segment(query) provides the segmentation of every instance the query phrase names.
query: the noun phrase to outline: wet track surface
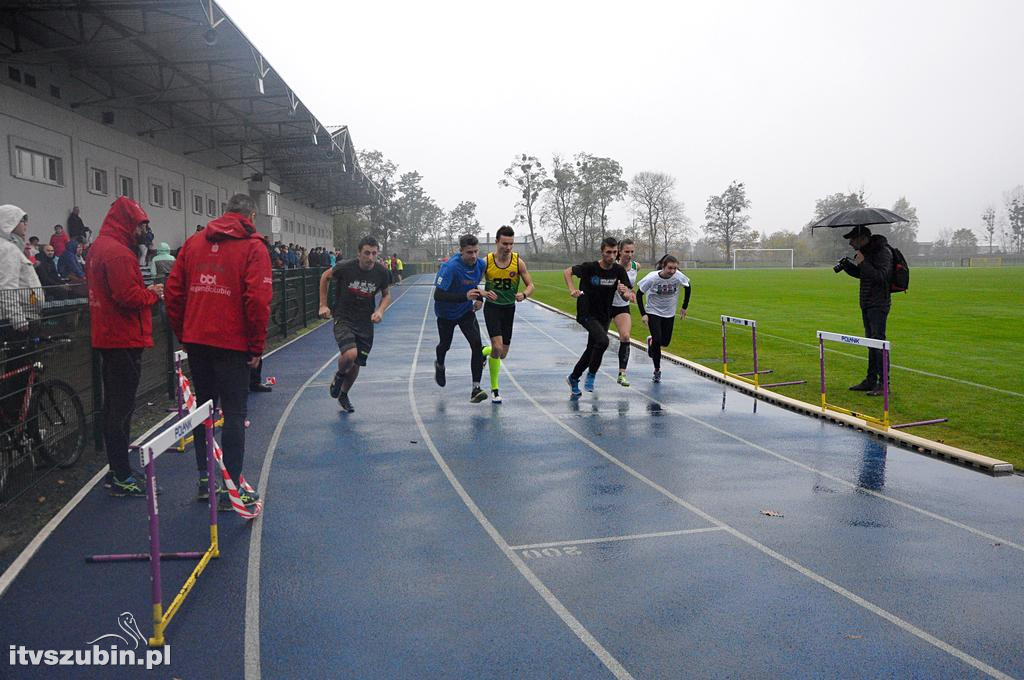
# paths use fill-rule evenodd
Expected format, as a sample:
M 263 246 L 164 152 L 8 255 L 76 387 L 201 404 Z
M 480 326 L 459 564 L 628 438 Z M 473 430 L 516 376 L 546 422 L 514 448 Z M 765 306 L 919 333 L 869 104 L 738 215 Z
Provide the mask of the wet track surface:
M 448 357 L 448 387 L 433 384 L 434 319 L 427 287 L 407 287 L 377 332 L 373 351 L 351 395 L 357 412 L 344 415 L 326 393 L 333 368 L 312 375 L 335 351 L 329 328 L 321 328 L 269 358 L 265 372 L 279 379 L 274 393 L 251 398 L 246 470 L 255 484 L 273 431 L 292 397 L 295 405 L 282 425 L 269 476 L 264 518 L 254 527 L 222 512 L 222 558 L 212 563 L 167 632 L 173 651 L 171 666 L 147 673 L 149 677 L 256 677 L 556 677 L 1024 677 L 1021 624 L 1024 619 L 1024 478 L 987 476 L 883 443 L 871 436 L 767 405 L 666 363 L 663 384 L 651 384 L 647 357 L 633 349 L 630 390 L 614 384 L 615 340 L 594 392 L 570 402 L 564 380 L 586 338 L 571 320 L 529 304 L 520 305 L 500 405 L 469 403 L 469 351 L 458 334 Z M 38 649 L 83 649 L 87 641 L 115 630 L 117 614 L 131 610 L 148 634 L 148 571 L 145 564 L 86 565 L 85 554 L 146 549 L 145 503 L 109 499 L 99 487 L 60 526 L 0 601 L 3 642 Z M 203 507 L 194 502 L 191 453 L 160 458 L 162 531 L 165 550 L 196 549 L 204 544 Z M 245 624 L 250 537 L 260 530 L 259 585 Z M 137 669 L 60 669 L 62 677 L 139 677 Z M 188 564 L 166 563 L 163 575 L 168 598 L 188 573 Z M 1 677 L 54 677 L 53 668 L 12 668 L 4 661 Z

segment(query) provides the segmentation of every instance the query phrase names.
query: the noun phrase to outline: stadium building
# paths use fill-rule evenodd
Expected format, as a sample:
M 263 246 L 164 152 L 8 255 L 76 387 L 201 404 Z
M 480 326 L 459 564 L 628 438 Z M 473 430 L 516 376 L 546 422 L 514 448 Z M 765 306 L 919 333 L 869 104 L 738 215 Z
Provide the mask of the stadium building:
M 64 225 L 74 205 L 95 236 L 111 202 L 121 194 L 137 199 L 150 215 L 156 239 L 178 247 L 199 226 L 222 213 L 231 194 L 248 191 L 260 206 L 257 227 L 271 240 L 311 247 L 332 245 L 332 214 L 340 207 L 380 203 L 385 199 L 359 168 L 347 127 L 327 129 L 224 12 L 210 0 L 83 0 L 76 2 L 13 0 L 0 5 L 0 131 L 6 158 L 0 161 L 0 203 L 14 203 L 30 214 L 29 233 L 46 242 L 56 224 Z

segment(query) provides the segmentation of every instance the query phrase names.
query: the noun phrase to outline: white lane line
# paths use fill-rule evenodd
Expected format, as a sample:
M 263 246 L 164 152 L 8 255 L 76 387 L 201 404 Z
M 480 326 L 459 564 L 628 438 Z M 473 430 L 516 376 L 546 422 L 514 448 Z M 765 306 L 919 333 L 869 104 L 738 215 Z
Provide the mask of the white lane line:
M 1000 680 L 1013 680 L 1011 676 L 970 655 L 873 603 L 765 545 L 681 498 L 614 456 L 597 444 L 556 418 L 528 392 L 506 368 L 506 374 L 519 391 L 553 422 L 607 460 L 682 507 L 687 509 L 766 555 L 922 640 L 957 658 L 978 670 Z
M 633 677 L 621 664 L 582 624 L 541 581 L 502 537 L 473 500 L 456 477 L 434 444 L 419 413 L 414 390 L 415 376 L 427 318 L 432 298 L 428 296 L 418 340 L 414 354 L 408 381 L 408 392 L 411 411 L 420 432 L 435 461 L 463 503 L 496 545 L 555 613 L 617 679 L 629 679 Z
M 630 389 L 645 399 L 660 406 L 665 410 L 699 424 L 715 432 L 744 444 L 754 449 L 851 489 L 857 492 L 881 499 L 903 508 L 965 531 L 995 543 L 1024 552 L 1024 545 L 968 525 L 953 519 L 889 496 L 877 491 L 865 488 L 838 476 L 796 460 L 686 413 L 671 405 L 660 401 L 631 385 Z M 565 349 L 571 354 L 573 350 L 528 319 L 524 318 L 527 323 Z M 607 377 L 614 379 L 608 371 L 601 370 Z
M 724 527 L 717 526 L 701 528 L 648 533 L 616 536 L 583 539 L 572 541 L 560 541 L 513 546 L 509 546 L 513 550 L 538 549 L 552 547 L 572 546 L 588 544 L 594 544 L 636 540 L 694 534 L 723 531 Z
M 244 680 L 261 680 L 260 604 L 261 554 L 263 521 L 264 515 L 260 515 L 253 522 L 248 559 L 245 603 L 244 662 Z M 340 354 L 336 352 L 332 357 L 313 373 L 295 393 L 282 413 L 270 439 L 261 469 L 257 490 L 258 495 L 265 500 L 268 483 L 275 450 L 286 423 L 297 401 L 316 378 L 336 360 Z M 402 293 L 392 304 L 396 304 L 406 293 Z

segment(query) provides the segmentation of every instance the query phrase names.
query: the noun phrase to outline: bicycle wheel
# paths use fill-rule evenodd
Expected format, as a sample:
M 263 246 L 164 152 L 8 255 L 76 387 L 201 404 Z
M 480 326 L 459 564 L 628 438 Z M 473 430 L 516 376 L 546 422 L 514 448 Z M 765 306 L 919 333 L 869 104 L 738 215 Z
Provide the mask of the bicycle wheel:
M 60 380 L 44 381 L 36 388 L 32 397 L 33 403 L 30 412 L 33 422 L 28 427 L 30 435 L 36 444 L 38 453 L 45 462 L 58 467 L 68 467 L 78 460 L 84 449 L 86 434 L 84 410 L 80 400 L 69 385 Z

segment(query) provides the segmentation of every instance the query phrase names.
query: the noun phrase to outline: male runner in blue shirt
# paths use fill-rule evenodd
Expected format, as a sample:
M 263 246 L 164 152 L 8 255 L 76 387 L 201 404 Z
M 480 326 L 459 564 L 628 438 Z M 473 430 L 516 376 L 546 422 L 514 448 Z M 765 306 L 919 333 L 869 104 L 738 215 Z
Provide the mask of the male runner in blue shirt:
M 455 328 L 458 327 L 470 345 L 472 383 L 471 402 L 478 403 L 487 399 L 487 393 L 480 388 L 484 360 L 480 330 L 476 315 L 483 303 L 483 299 L 497 299 L 494 292 L 484 292 L 478 288 L 486 267 L 485 261 L 478 258 L 479 248 L 478 239 L 472 235 L 462 235 L 459 240 L 460 252 L 441 266 L 437 277 L 434 295 L 439 341 L 436 349 L 435 380 L 439 386 L 446 386 L 444 358 L 450 348 Z

